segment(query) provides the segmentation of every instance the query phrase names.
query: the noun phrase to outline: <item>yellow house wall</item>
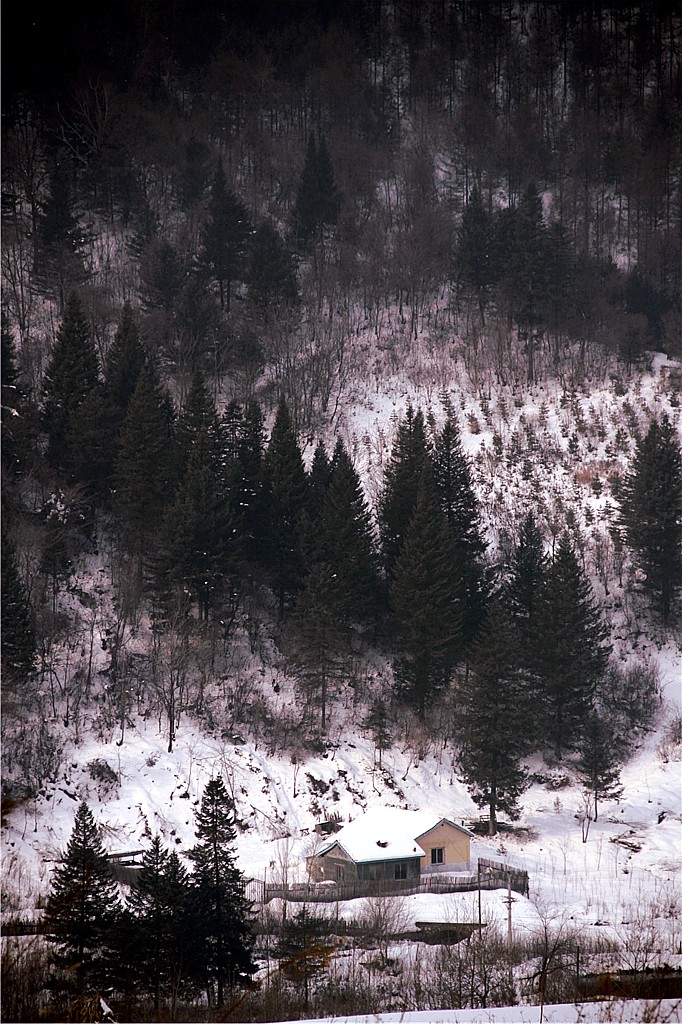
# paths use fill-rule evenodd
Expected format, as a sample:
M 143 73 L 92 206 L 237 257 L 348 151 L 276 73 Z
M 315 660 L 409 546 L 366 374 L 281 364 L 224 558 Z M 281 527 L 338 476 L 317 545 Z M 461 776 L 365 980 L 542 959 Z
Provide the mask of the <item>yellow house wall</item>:
M 446 823 L 441 823 L 418 838 L 419 844 L 425 852 L 426 856 L 422 859 L 422 868 L 429 868 L 431 864 L 431 848 L 444 847 L 444 864 L 470 862 L 470 837 Z

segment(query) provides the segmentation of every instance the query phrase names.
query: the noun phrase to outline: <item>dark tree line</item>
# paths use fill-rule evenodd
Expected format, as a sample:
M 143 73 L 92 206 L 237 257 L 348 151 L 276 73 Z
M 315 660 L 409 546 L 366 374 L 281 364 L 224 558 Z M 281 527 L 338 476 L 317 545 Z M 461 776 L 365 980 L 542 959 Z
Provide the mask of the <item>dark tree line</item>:
M 232 803 L 220 778 L 208 783 L 196 819 L 196 846 L 189 852 L 193 867 L 189 872 L 176 853 L 165 848 L 158 835 L 151 837 L 135 881 L 122 901 L 90 809 L 84 802 L 79 806 L 69 844 L 54 874 L 43 923 L 54 950 L 53 999 L 65 1007 L 88 994 L 98 993 L 130 1012 L 136 1006 L 150 1005 L 156 1018 L 166 1010 L 174 1020 L 178 1006 L 203 998 L 210 1008 L 223 1008 L 238 991 L 249 985 L 255 969 L 249 904 L 244 895 L 244 879 L 234 862 L 235 821 Z

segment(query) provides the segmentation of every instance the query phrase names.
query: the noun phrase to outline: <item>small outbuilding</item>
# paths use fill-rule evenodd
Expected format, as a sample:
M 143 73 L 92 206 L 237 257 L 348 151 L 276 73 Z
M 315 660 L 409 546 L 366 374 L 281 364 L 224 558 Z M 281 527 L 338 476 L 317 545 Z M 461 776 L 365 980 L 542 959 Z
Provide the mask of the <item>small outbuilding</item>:
M 333 881 L 338 883 L 359 882 L 390 882 L 415 880 L 434 872 L 468 872 L 471 864 L 470 844 L 473 832 L 449 819 L 425 812 L 414 812 L 393 808 L 374 808 L 341 829 L 312 856 L 307 859 L 310 880 L 316 882 Z

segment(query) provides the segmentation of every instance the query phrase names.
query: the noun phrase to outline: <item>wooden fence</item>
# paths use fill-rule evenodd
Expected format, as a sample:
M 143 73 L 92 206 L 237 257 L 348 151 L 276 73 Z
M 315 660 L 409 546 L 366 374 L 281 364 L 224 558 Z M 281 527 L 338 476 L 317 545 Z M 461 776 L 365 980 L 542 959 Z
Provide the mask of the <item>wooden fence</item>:
M 253 878 L 247 883 L 245 894 L 248 900 L 254 903 L 267 903 L 277 898 L 293 902 L 310 902 L 329 903 L 382 895 L 411 895 L 423 893 L 437 893 L 442 894 L 512 887 L 513 891 L 528 896 L 528 875 L 525 871 L 497 862 L 489 861 L 479 858 L 480 871 L 451 878 L 428 874 L 419 880 L 355 881 L 338 883 L 331 881 L 316 883 L 271 883 Z

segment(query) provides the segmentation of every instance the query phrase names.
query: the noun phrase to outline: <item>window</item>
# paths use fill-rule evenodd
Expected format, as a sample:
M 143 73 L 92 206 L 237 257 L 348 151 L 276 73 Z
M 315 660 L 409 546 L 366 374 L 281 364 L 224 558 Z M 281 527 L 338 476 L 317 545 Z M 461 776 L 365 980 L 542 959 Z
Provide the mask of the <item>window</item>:
M 394 877 L 396 880 L 403 879 L 407 879 L 407 863 L 396 863 L 394 866 Z
M 340 865 L 336 865 L 336 882 L 343 882 L 345 879 L 345 871 L 344 867 Z
M 437 848 L 431 848 L 431 863 L 432 865 L 444 863 L 444 848 L 441 847 Z

